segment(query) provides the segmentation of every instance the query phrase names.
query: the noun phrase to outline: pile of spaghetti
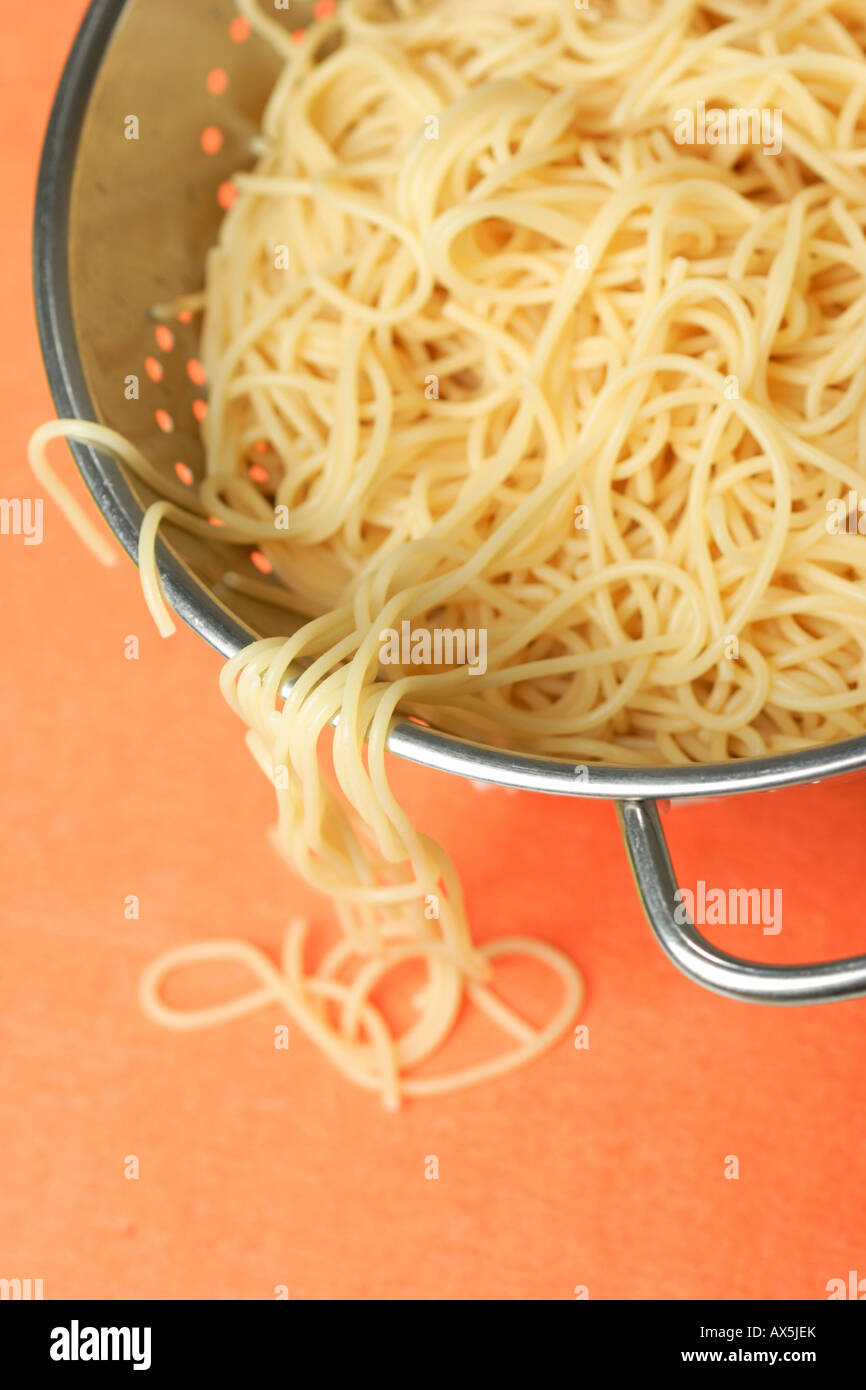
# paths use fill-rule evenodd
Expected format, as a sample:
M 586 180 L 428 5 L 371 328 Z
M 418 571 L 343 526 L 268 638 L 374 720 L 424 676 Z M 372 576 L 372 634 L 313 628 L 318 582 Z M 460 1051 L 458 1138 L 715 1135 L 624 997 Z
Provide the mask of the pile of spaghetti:
M 473 945 L 453 867 L 443 849 L 415 829 L 389 790 L 383 754 L 397 710 L 476 741 L 587 763 L 685 764 L 788 752 L 866 730 L 866 538 L 856 524 L 866 477 L 866 13 L 860 0 L 589 0 L 346 0 L 299 45 L 252 0 L 238 0 L 254 27 L 286 56 L 266 113 L 259 165 L 236 179 L 238 194 L 207 263 L 203 349 L 210 385 L 205 474 L 195 498 L 166 484 L 142 531 L 142 572 L 148 600 L 164 632 L 170 629 L 152 551 L 161 517 L 206 532 L 210 515 L 266 556 L 292 610 L 308 620 L 288 638 L 258 641 L 225 666 L 221 689 L 248 726 L 250 748 L 278 789 L 277 845 L 302 876 L 335 898 L 345 940 L 311 972 L 295 932 L 279 977 L 287 1006 L 348 1076 L 386 1098 L 456 1086 L 513 1067 L 562 1035 L 580 1001 L 580 979 L 570 962 L 535 941 Z M 546 1029 L 534 1031 L 486 986 L 492 956 L 503 949 L 540 952 L 564 980 L 564 1006 Z M 450 1033 L 466 991 L 518 1041 L 493 1063 L 436 1079 L 412 1074 Z M 410 629 L 486 632 L 488 668 L 383 663 L 382 633 Z M 429 969 L 416 1023 L 398 1039 L 370 995 L 393 964 L 417 955 Z M 158 962 L 145 987 L 149 1009 L 173 1023 L 157 985 L 186 952 Z M 336 791 L 322 775 L 316 749 L 333 720 Z M 133 468 L 147 469 L 138 452 L 104 437 Z

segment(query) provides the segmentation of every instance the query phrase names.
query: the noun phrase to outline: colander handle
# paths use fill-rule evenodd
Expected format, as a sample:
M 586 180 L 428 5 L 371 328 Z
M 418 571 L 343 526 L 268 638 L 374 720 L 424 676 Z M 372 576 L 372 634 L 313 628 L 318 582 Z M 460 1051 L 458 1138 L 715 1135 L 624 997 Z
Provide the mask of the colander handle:
M 656 802 L 647 800 L 623 800 L 616 805 L 628 857 L 647 919 L 663 951 L 678 969 L 691 980 L 709 990 L 738 1000 L 767 1004 L 809 1004 L 839 1001 L 866 995 L 866 956 L 856 956 L 829 962 L 789 965 L 760 964 L 726 953 L 705 939 L 688 917 L 682 925 L 675 918 L 678 888 Z

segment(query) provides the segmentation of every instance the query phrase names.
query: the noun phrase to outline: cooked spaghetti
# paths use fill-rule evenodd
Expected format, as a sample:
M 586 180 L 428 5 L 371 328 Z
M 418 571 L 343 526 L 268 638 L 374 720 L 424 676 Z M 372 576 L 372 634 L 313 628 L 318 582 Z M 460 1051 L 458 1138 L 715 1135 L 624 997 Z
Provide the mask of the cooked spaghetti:
M 65 420 L 36 433 L 33 462 L 47 483 L 43 443 L 58 432 L 106 445 L 166 495 L 146 516 L 139 548 L 145 595 L 162 633 L 172 631 L 152 548 L 163 517 L 206 535 L 215 516 L 225 538 L 257 546 L 285 593 L 229 574 L 226 585 L 264 593 L 307 621 L 284 637 L 255 642 L 224 667 L 221 690 L 247 725 L 250 750 L 277 788 L 276 844 L 291 866 L 335 901 L 345 940 L 312 970 L 305 965 L 303 926 L 290 929 L 281 972 L 243 942 L 192 947 L 156 962 L 143 987 L 148 1013 L 173 1027 L 212 1021 L 276 997 L 347 1075 L 387 1099 L 468 1083 L 517 1065 L 560 1037 L 580 1003 L 580 976 L 561 954 L 532 941 L 507 946 L 540 955 L 563 977 L 564 1006 L 545 1030 L 527 1026 L 484 983 L 501 944 L 473 946 L 456 875 L 445 851 L 413 826 L 390 790 L 384 761 L 388 730 L 398 712 L 483 743 L 585 763 L 678 765 L 789 752 L 866 730 L 866 536 L 858 528 L 860 491 L 866 483 L 866 19 L 859 0 L 594 0 L 589 9 L 561 0 L 346 0 L 299 45 L 251 0 L 238 6 L 286 59 L 264 117 L 261 160 L 235 179 L 238 197 L 207 260 L 202 351 L 209 382 L 205 472 L 193 500 L 110 431 Z M 166 970 L 216 949 L 247 961 L 263 984 L 246 1002 L 185 1018 L 159 996 Z M 413 1074 L 450 1033 L 466 994 L 517 1039 L 517 1046 L 489 1065 L 431 1080 Z M 397 1039 L 371 995 L 387 971 L 407 958 L 422 958 L 429 976 L 412 1029 Z M 424 659 L 425 636 L 484 633 L 486 665 Z M 337 791 L 322 777 L 317 749 L 331 722 Z

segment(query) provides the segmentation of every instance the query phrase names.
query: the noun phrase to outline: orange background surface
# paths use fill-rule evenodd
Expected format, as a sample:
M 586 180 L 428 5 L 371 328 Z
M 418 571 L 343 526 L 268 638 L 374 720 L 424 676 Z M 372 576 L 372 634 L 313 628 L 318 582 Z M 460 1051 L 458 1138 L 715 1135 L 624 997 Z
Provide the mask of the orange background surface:
M 863 1084 L 866 1001 L 789 1011 L 719 1000 L 684 981 L 663 958 L 639 912 L 611 806 L 488 790 L 399 764 L 393 779 L 408 808 L 456 857 L 477 937 L 533 932 L 566 947 L 585 969 L 590 1049 L 577 1051 L 568 1037 L 540 1062 L 491 1085 L 439 1101 L 410 1102 L 394 1117 L 338 1076 L 295 1028 L 288 1053 L 272 1046 L 278 1007 L 209 1032 L 165 1033 L 141 1017 L 134 997 L 141 968 L 163 948 L 208 936 L 244 936 L 275 952 L 283 921 L 296 910 L 326 922 L 329 908 L 288 876 L 264 843 L 273 800 L 216 688 L 219 659 L 187 629 L 166 643 L 152 629 L 131 563 L 103 572 L 47 502 L 42 546 L 0 535 L 3 769 L 0 850 L 0 1277 L 43 1278 L 45 1298 L 272 1298 L 279 1284 L 294 1298 L 571 1299 L 582 1284 L 592 1299 L 824 1298 L 827 1280 L 866 1271 Z M 785 929 L 775 938 L 747 926 L 728 928 L 724 944 L 776 961 L 844 955 L 864 949 L 863 781 L 674 810 L 665 820 L 682 884 L 782 887 Z M 68 0 L 9 6 L 0 53 L 3 167 L 0 366 L 3 496 L 36 496 L 24 457 L 30 429 L 53 413 L 34 331 L 29 264 L 31 213 L 39 148 L 55 84 L 84 5 Z M 126 635 L 140 636 L 140 660 L 123 659 Z M 140 920 L 124 919 L 124 897 L 140 896 Z M 739 1158 L 739 1180 L 724 1178 L 727 1155 Z M 439 1180 L 424 1178 L 427 1156 L 439 1157 Z M 130 1154 L 139 1157 L 139 1179 L 123 1176 Z M 71 477 L 65 444 L 52 455 Z

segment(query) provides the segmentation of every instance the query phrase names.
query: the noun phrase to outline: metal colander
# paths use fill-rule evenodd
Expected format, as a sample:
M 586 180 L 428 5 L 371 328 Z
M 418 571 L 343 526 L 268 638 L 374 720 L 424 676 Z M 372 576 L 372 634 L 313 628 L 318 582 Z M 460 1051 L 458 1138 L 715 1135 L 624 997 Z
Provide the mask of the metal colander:
M 196 371 L 199 319 L 170 323 L 168 335 L 151 316 L 152 306 L 201 289 L 205 252 L 215 241 L 234 172 L 255 162 L 251 142 L 281 63 L 225 0 L 93 0 L 70 55 L 51 114 L 38 182 L 34 251 L 37 318 L 48 375 L 59 415 L 98 420 L 128 436 L 165 476 L 196 479 L 204 469 L 197 414 L 206 407 Z M 558 760 L 514 754 L 456 739 L 409 721 L 396 724 L 388 742 L 393 753 L 434 768 L 525 790 L 615 799 L 630 862 L 647 917 L 664 951 L 689 978 L 721 994 L 763 1003 L 810 1003 L 866 995 L 866 955 L 817 965 L 771 966 L 740 960 L 709 943 L 692 924 L 674 920 L 677 888 L 655 802 L 762 791 L 853 773 L 866 767 L 866 736 L 803 752 L 767 759 L 680 768 L 581 767 Z M 263 580 L 245 547 L 201 539 L 166 524 L 157 550 L 166 596 L 179 615 L 226 657 L 255 638 L 285 633 L 290 615 L 282 608 L 217 588 L 227 569 Z M 112 458 L 77 442 L 71 450 L 97 504 L 128 553 L 135 558 L 141 514 L 154 495 Z M 334 0 L 292 0 L 287 12 L 263 2 L 264 8 L 303 41 L 303 29 Z M 140 381 L 139 398 L 128 399 L 128 377 Z

